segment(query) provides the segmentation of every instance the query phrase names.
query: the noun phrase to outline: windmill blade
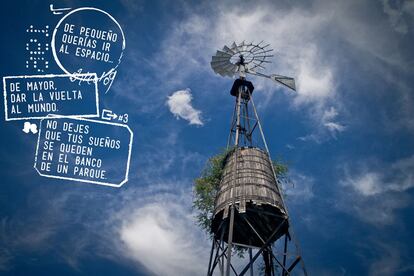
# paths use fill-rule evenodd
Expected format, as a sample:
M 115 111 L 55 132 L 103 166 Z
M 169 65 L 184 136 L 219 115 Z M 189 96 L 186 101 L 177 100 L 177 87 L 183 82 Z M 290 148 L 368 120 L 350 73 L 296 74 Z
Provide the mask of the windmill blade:
M 233 54 L 230 54 L 226 52 L 219 50 L 216 51 L 216 56 L 219 57 L 226 57 L 230 59 L 232 55 Z
M 261 49 L 256 51 L 253 53 L 257 56 L 259 56 L 268 55 L 265 53 L 268 53 L 274 50 L 272 49 Z
M 230 59 L 232 55 L 228 56 L 226 56 L 220 53 L 219 55 L 215 54 L 217 55 L 212 56 L 212 59 L 217 60 L 230 60 Z
M 260 64 L 263 62 L 255 63 L 257 62 L 253 62 L 253 67 L 251 69 L 258 67 L 262 69 L 265 69 L 265 67 Z
M 234 65 L 228 61 L 211 61 L 210 64 L 213 69 L 216 68 L 221 67 L 219 68 L 224 69 L 229 66 L 230 66 Z
M 211 65 L 215 67 L 220 67 L 224 69 L 232 67 L 236 66 L 235 65 L 228 61 L 213 61 L 212 60 Z
M 210 63 L 213 70 L 217 73 L 223 76 L 227 76 L 232 77 L 235 72 L 237 66 L 229 62 L 229 60 L 225 61 L 221 60 L 218 61 L 211 61 Z
M 230 64 L 232 64 L 227 60 L 213 60 L 209 63 L 213 66 L 213 65 L 220 66 L 224 66 Z
M 232 77 L 235 71 L 236 67 L 236 66 L 232 64 L 227 64 L 229 65 L 224 65 L 226 66 L 222 67 L 222 69 L 225 73 L 227 76 Z
M 284 76 L 273 74 L 269 76 L 269 78 L 276 82 L 281 84 L 295 91 L 296 91 L 296 87 L 294 78 Z
M 251 52 L 255 52 L 255 49 L 264 48 L 260 45 L 264 42 L 262 39 L 262 41 L 255 45 L 252 45 L 255 47 L 252 47 Z
M 212 65 L 213 70 L 215 73 L 220 75 L 224 77 L 225 75 L 226 77 L 226 73 L 225 70 L 221 67 L 213 67 Z
M 252 49 L 252 53 L 257 54 L 259 53 L 257 52 L 269 50 L 271 51 L 274 49 L 272 49 L 267 48 L 271 45 L 270 44 L 268 44 L 264 46 L 258 46 L 254 49 Z
M 217 63 L 215 64 L 222 63 L 230 63 L 229 59 L 228 58 L 224 59 L 226 58 L 213 57 L 210 63 Z
M 241 46 L 242 45 L 237 45 L 236 43 L 234 50 L 233 48 L 234 52 L 238 53 L 242 51 Z
M 220 75 L 224 77 L 225 75 L 226 77 L 225 72 L 221 67 L 213 67 L 212 65 L 212 68 L 215 73 Z
M 223 52 L 224 51 L 230 54 L 230 55 L 234 55 L 236 53 L 234 51 L 227 46 L 224 46 L 223 48 Z
M 231 48 L 234 52 L 236 50 L 237 46 L 235 42 L 233 42 L 231 46 Z
M 236 66 L 230 62 L 230 58 L 234 55 L 234 51 L 226 46 L 224 46 L 222 50 L 217 50 L 215 55 L 213 56 L 211 61 L 210 64 L 214 72 L 222 76 L 227 76 L 232 77 L 236 68 Z
M 254 56 L 254 59 L 266 58 L 273 57 L 275 56 L 272 54 L 266 54 L 264 55 L 260 55 Z

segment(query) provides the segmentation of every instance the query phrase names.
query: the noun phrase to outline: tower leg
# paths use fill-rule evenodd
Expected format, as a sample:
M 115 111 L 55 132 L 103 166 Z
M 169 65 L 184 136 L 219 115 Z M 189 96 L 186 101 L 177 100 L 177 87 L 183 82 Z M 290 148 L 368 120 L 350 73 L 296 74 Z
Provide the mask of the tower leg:
M 229 276 L 230 274 L 231 259 L 233 240 L 234 221 L 235 209 L 235 202 L 234 199 L 231 205 L 230 216 L 229 231 L 228 238 L 227 257 L 226 276 Z M 242 87 L 240 87 L 237 99 L 237 117 L 236 121 L 237 123 L 236 127 L 235 146 L 237 148 L 238 147 L 240 130 L 241 127 L 240 122 L 241 97 L 242 93 Z M 234 173 L 234 177 L 233 184 L 231 190 L 231 198 L 235 199 L 234 198 L 234 194 L 233 196 L 237 175 L 237 157 L 238 153 L 237 149 L 236 149 L 235 154 L 235 160 L 234 164 L 235 168 Z
M 287 266 L 286 265 L 287 251 L 287 249 L 288 235 L 285 235 L 284 243 L 283 258 L 283 267 Z M 286 270 L 282 269 L 282 276 L 285 276 L 285 271 Z
M 253 270 L 252 255 L 252 248 L 249 248 L 249 254 L 250 270 L 250 276 L 253 276 Z
M 265 267 L 265 271 L 264 271 L 266 276 L 272 276 L 271 273 L 271 267 L 268 248 L 267 248 L 263 250 L 262 254 Z
M 254 256 L 251 261 L 253 264 L 256 260 L 262 253 L 271 243 L 271 241 L 273 238 L 279 231 L 286 222 L 284 219 L 279 225 L 273 232 L 269 237 L 267 241 L 264 244 Z M 241 273 L 238 275 L 240 276 L 244 275 L 250 267 L 250 262 L 249 264 L 245 266 Z
M 213 237 L 212 252 L 210 252 L 216 256 L 213 259 L 211 254 L 210 259 L 214 261 L 209 266 L 207 275 L 213 275 L 214 269 L 218 264 L 220 269 L 222 276 L 224 272 L 223 268 L 224 262 L 223 254 L 225 253 L 220 253 L 220 248 L 221 250 L 223 243 L 224 245 L 224 237 L 226 221 L 222 221 L 220 225 L 218 230 L 220 231 L 220 237 L 218 240 L 217 237 Z M 216 252 L 215 254 L 214 253 L 214 247 Z
M 211 271 L 212 259 L 213 259 L 214 251 L 216 241 L 213 237 L 212 243 L 212 247 L 211 248 L 209 261 L 208 268 L 207 276 L 208 276 L 212 273 L 210 273 Z
M 233 203 L 231 206 L 230 214 L 229 233 L 228 238 L 227 257 L 226 276 L 229 276 L 230 274 L 231 257 L 232 251 L 232 244 L 234 225 L 234 216 L 235 208 Z

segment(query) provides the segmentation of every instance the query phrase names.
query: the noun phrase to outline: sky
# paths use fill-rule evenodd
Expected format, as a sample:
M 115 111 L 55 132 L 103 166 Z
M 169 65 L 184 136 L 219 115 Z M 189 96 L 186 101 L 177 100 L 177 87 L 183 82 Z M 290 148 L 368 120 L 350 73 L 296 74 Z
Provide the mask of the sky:
M 226 147 L 234 99 L 229 93 L 233 80 L 216 75 L 210 67 L 211 56 L 219 49 L 233 43 L 267 41 L 274 50 L 274 56 L 264 71 L 296 78 L 297 92 L 291 92 L 267 79 L 248 77 L 255 85 L 254 98 L 272 157 L 289 165 L 290 184 L 283 187 L 292 223 L 309 275 L 414 275 L 414 269 L 414 200 L 414 1 L 385 0 L 245 1 L 43 1 L 30 1 L 8 1 L 2 4 L 0 18 L 2 35 L 0 49 L 0 73 L 1 77 L 37 74 L 33 68 L 25 68 L 28 54 L 25 50 L 29 25 L 54 28 L 63 15 L 54 15 L 50 10 L 50 3 L 56 8 L 94 7 L 106 11 L 120 24 L 125 37 L 125 48 L 111 87 L 106 91 L 100 87 L 99 94 L 100 107 L 112 110 L 118 114 L 128 114 L 128 125 L 134 133 L 128 182 L 119 188 L 40 176 L 33 167 L 38 135 L 22 132 L 24 121 L 2 121 L 0 131 L 0 275 L 204 275 L 207 270 L 210 243 L 206 234 L 196 225 L 192 191 L 193 180 L 199 176 L 208 159 Z M 51 62 L 42 74 L 64 74 L 49 49 L 45 55 Z M 38 125 L 38 120 L 29 121 Z

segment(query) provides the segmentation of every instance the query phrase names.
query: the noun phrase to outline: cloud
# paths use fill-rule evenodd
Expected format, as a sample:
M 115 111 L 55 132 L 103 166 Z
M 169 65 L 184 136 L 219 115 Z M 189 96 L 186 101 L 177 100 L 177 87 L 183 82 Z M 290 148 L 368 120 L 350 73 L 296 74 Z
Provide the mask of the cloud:
M 402 259 L 400 255 L 401 254 L 398 248 L 389 244 L 382 242 L 376 242 L 376 249 L 380 252 L 380 256 L 373 261 L 370 265 L 369 271 L 369 275 L 382 276 L 390 275 L 394 275 L 401 267 Z
M 338 93 L 338 87 L 344 88 L 353 86 L 354 82 L 346 82 L 353 74 L 356 60 L 359 67 L 365 67 L 372 75 L 390 77 L 390 70 L 395 68 L 413 71 L 406 52 L 399 40 L 399 35 L 394 32 L 392 28 L 386 28 L 389 24 L 387 19 L 383 16 L 381 2 L 367 4 L 362 1 L 327 1 L 320 0 L 309 3 L 292 5 L 262 1 L 257 5 L 246 3 L 243 8 L 226 2 L 214 3 L 203 2 L 198 6 L 183 4 L 181 11 L 183 16 L 171 21 L 172 28 L 161 40 L 154 56 L 133 52 L 127 78 L 114 83 L 114 91 L 138 103 L 136 112 L 157 112 L 167 95 L 159 91 L 172 91 L 196 81 L 201 87 L 213 87 L 208 91 L 214 91 L 218 85 L 223 85 L 227 80 L 213 73 L 209 64 L 211 57 L 216 50 L 235 41 L 259 42 L 265 40 L 275 49 L 271 64 L 267 65 L 266 73 L 276 73 L 296 77 L 298 92 L 290 95 L 290 103 L 299 113 L 307 113 L 307 123 L 315 129 L 308 135 L 302 136 L 307 140 L 322 141 L 337 137 L 346 128 L 339 122 L 331 122 L 321 123 L 324 110 L 332 107 L 347 115 L 349 106 L 345 104 L 346 94 Z M 274 93 L 283 89 L 269 80 L 256 77 L 252 77 L 256 87 L 257 106 L 265 108 L 272 105 Z M 408 15 L 413 9 L 408 0 L 400 8 Z M 147 97 L 139 97 L 132 91 L 147 89 Z M 412 108 L 403 98 L 400 104 L 409 106 L 406 113 L 410 121 Z M 149 88 L 147 83 L 159 82 L 162 88 Z M 347 124 L 352 124 L 355 117 L 350 115 Z M 197 125 L 203 123 L 200 118 L 192 122 Z M 212 98 L 210 93 L 203 93 L 202 97 Z M 136 72 L 141 71 L 146 69 L 138 78 Z M 365 16 L 368 12 L 373 14 L 369 17 Z M 401 73 L 394 77 L 400 79 Z M 243 12 L 247 8 L 249 13 Z
M 203 124 L 201 117 L 201 111 L 194 109 L 191 103 L 193 97 L 189 88 L 185 90 L 180 90 L 175 92 L 170 96 L 168 97 L 167 104 L 170 110 L 170 112 L 174 114 L 177 118 L 181 118 L 188 121 L 190 125 L 198 125 L 202 126 Z
M 369 168 L 370 164 L 359 164 L 362 169 L 355 168 L 356 172 L 351 173 L 346 168 L 346 178 L 339 182 L 344 189 L 341 189 L 341 201 L 338 206 L 342 210 L 357 216 L 364 221 L 376 225 L 387 225 L 393 223 L 395 219 L 395 211 L 405 207 L 410 203 L 409 195 L 404 192 L 414 187 L 414 155 L 410 157 L 401 159 L 391 164 L 384 164 L 375 168 Z
M 348 178 L 345 183 L 342 184 L 345 185 L 349 185 L 358 193 L 364 196 L 370 196 L 375 195 L 381 193 L 383 189 L 381 186 L 381 177 L 378 173 L 374 172 L 368 172 L 354 178 Z
M 265 73 L 275 73 L 295 77 L 297 84 L 297 92 L 291 94 L 291 104 L 295 109 L 310 113 L 309 120 L 319 132 L 317 136 L 321 141 L 323 136 L 330 138 L 345 130 L 340 123 L 328 122 L 321 123 L 323 114 L 320 110 L 325 110 L 330 106 L 341 106 L 341 101 L 337 101 L 338 96 L 336 89 L 339 81 L 336 77 L 337 65 L 324 55 L 324 49 L 326 41 L 320 36 L 333 20 L 331 12 L 322 14 L 316 7 L 311 13 L 307 8 L 300 6 L 293 8 L 279 7 L 277 8 L 270 3 L 263 3 L 250 8 L 251 12 L 245 14 L 236 6 L 219 5 L 209 18 L 203 17 L 197 14 L 191 16 L 181 24 L 180 33 L 172 33 L 173 38 L 169 39 L 168 48 L 177 43 L 177 48 L 182 46 L 182 40 L 191 45 L 197 44 L 196 48 L 183 51 L 186 55 L 190 53 L 197 62 L 191 64 L 188 69 L 190 74 L 197 72 L 204 74 L 205 70 L 211 75 L 213 71 L 209 68 L 210 56 L 216 50 L 235 41 L 239 43 L 244 40 L 248 42 L 252 41 L 257 43 L 263 40 L 274 48 L 274 57 L 271 64 L 266 65 Z M 256 94 L 258 107 L 265 108 L 271 103 L 272 95 L 277 92 L 285 89 L 268 80 L 257 77 L 251 77 L 259 93 Z M 197 28 L 189 28 L 189 22 L 196 22 Z M 328 131 L 320 131 L 320 129 L 328 129 Z M 217 79 L 222 77 L 213 76 Z M 175 60 L 179 56 L 174 56 Z M 199 72 L 201 67 L 203 72 Z
M 153 184 L 146 188 L 132 189 L 124 193 L 123 206 L 111 215 L 116 229 L 113 240 L 118 252 L 125 258 L 144 266 L 147 270 L 157 275 L 200 275 L 206 271 L 210 244 L 207 237 L 195 223 L 195 215 L 191 207 L 192 199 L 192 193 L 189 186 L 179 182 L 164 182 Z
M 361 173 L 355 176 L 348 176 L 342 183 L 342 185 L 352 187 L 354 191 L 363 196 L 373 196 L 378 194 L 382 194 L 386 192 L 403 192 L 414 187 L 414 154 L 413 156 L 399 160 L 387 167 L 387 169 L 383 168 L 376 170 L 365 170 Z
M 361 258 L 360 262 L 368 268 L 367 275 L 377 276 L 398 275 L 411 275 L 414 270 L 414 266 L 410 257 L 411 250 L 410 245 L 397 239 L 389 239 L 390 235 L 389 233 L 378 233 L 378 235 L 369 237 L 356 244 L 355 253 Z
M 131 171 L 129 181 L 122 189 L 106 189 L 88 185 L 81 185 L 71 182 L 51 185 L 40 178 L 29 184 L 28 193 L 23 196 L 28 201 L 6 217 L 0 217 L 0 270 L 11 270 L 18 261 L 18 257 L 27 254 L 42 256 L 52 253 L 62 265 L 68 265 L 70 269 L 82 272 L 85 262 L 98 259 L 109 260 L 124 267 L 136 266 L 137 273 L 144 273 L 141 259 L 134 255 L 134 243 L 129 238 L 127 229 L 134 229 L 147 219 L 140 216 L 142 210 L 155 216 L 150 225 L 152 230 L 157 229 L 157 225 L 163 221 L 176 227 L 162 232 L 166 237 L 165 250 L 174 245 L 170 242 L 183 242 L 176 249 L 186 251 L 179 260 L 184 263 L 188 251 L 192 256 L 193 268 L 174 267 L 175 275 L 194 275 L 194 270 L 202 267 L 203 274 L 207 266 L 208 257 L 202 254 L 208 254 L 210 245 L 205 235 L 198 229 L 192 216 L 191 204 L 192 200 L 191 184 L 186 180 L 189 170 L 189 163 L 195 171 L 203 165 L 205 157 L 196 152 L 190 152 L 175 144 L 179 130 L 167 127 L 156 137 L 149 135 L 150 142 L 142 146 L 141 158 L 133 159 L 130 167 L 141 168 Z M 146 256 L 160 257 L 156 252 L 164 249 L 154 247 L 151 251 L 145 252 Z M 156 269 L 167 271 L 170 264 L 167 260 L 164 267 Z M 28 175 L 24 174 L 16 177 L 26 179 Z M 153 207 L 160 215 L 151 213 Z M 146 259 L 142 263 L 149 266 Z M 163 220 L 168 215 L 168 220 Z
M 336 68 L 324 55 L 323 48 L 326 42 L 320 35 L 329 25 L 332 18 L 330 13 L 321 14 L 317 11 L 310 12 L 308 7 L 299 6 L 295 8 L 283 6 L 276 6 L 271 3 L 263 2 L 259 5 L 248 4 L 242 9 L 236 5 L 231 5 L 223 2 L 218 5 L 206 4 L 200 9 L 193 7 L 185 8 L 185 15 L 182 20 L 175 22 L 173 29 L 160 45 L 159 54 L 153 62 L 153 68 L 163 68 L 161 73 L 164 79 L 172 80 L 176 83 L 181 85 L 199 78 L 200 85 L 209 86 L 213 88 L 228 81 L 214 73 L 210 67 L 211 56 L 225 45 L 229 45 L 234 41 L 241 43 L 242 41 L 258 43 L 263 40 L 275 49 L 272 64 L 267 64 L 266 73 L 275 73 L 295 77 L 297 84 L 297 93 L 293 94 L 291 104 L 298 108 L 308 105 L 316 105 L 320 108 L 325 106 L 326 102 L 336 98 Z M 287 91 L 270 81 L 259 77 L 252 77 L 257 91 L 258 106 L 266 107 L 272 99 L 275 92 L 279 90 Z M 249 13 L 245 13 L 244 9 L 249 9 Z M 206 10 L 210 11 L 206 17 Z
M 318 109 L 315 110 L 316 114 L 313 115 L 321 120 L 315 120 L 314 132 L 305 136 L 298 137 L 299 140 L 304 141 L 312 141 L 317 143 L 321 143 L 325 141 L 330 138 L 336 139 L 338 134 L 346 130 L 346 127 L 337 120 L 339 114 L 336 108 L 332 106 L 322 111 Z
M 331 106 L 329 109 L 325 110 L 322 116 L 322 123 L 329 131 L 333 137 L 336 137 L 336 134 L 344 131 L 345 130 L 345 126 L 337 122 L 335 122 L 337 115 L 338 117 L 338 112 L 335 108 Z
M 143 264 L 147 269 L 158 275 L 195 275 L 199 274 L 206 269 L 205 261 L 208 247 L 204 248 L 195 234 L 196 233 L 195 226 L 191 213 L 187 211 L 181 206 L 172 202 L 158 202 L 154 203 L 150 203 L 132 210 L 132 214 L 127 218 L 120 230 L 119 234 L 121 239 L 124 243 L 132 258 Z
M 325 125 L 323 126 L 327 127 L 328 130 L 333 133 L 340 132 L 344 131 L 345 129 L 346 128 L 342 125 L 338 123 L 332 122 L 328 122 L 323 124 Z
M 301 105 L 305 103 L 318 103 L 320 104 L 328 98 L 333 97 L 335 92 L 334 69 L 328 65 L 321 62 L 321 53 L 318 53 L 317 46 L 312 44 L 304 50 L 298 60 L 293 60 L 291 61 L 297 64 L 297 78 L 298 88 L 297 90 L 298 94 L 295 99 L 295 105 Z
M 41 254 L 50 250 L 55 250 L 58 256 L 65 258 L 63 251 L 72 249 L 76 243 L 68 243 L 67 240 L 60 240 L 58 244 L 62 247 L 52 247 L 58 237 L 59 233 L 62 229 L 62 225 L 68 227 L 68 221 L 75 223 L 79 218 L 75 216 L 68 219 L 70 215 L 64 212 L 68 199 L 72 193 L 64 193 L 57 195 L 52 192 L 34 189 L 29 195 L 29 204 L 21 206 L 20 210 L 7 217 L 3 217 L 0 221 L 0 251 L 0 270 L 8 270 L 13 268 L 15 261 L 19 256 L 28 252 L 36 254 Z M 74 252 L 66 252 L 73 256 Z
M 411 26 L 410 25 L 412 18 L 414 15 L 414 3 L 411 1 L 401 1 L 399 2 L 387 0 L 381 0 L 383 7 L 384 12 L 388 17 L 390 23 L 396 32 L 403 34 L 407 34 Z
M 304 203 L 310 199 L 314 196 L 312 188 L 315 180 L 311 177 L 298 172 L 293 169 L 289 174 L 289 181 L 283 185 L 283 189 L 286 196 L 286 200 L 293 204 Z

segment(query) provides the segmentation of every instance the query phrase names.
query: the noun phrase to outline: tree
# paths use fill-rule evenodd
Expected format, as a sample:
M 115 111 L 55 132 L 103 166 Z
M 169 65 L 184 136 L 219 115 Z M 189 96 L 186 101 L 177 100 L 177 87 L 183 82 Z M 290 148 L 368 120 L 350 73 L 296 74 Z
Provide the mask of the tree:
M 227 158 L 233 151 L 233 149 L 229 149 L 231 150 L 226 150 L 208 159 L 208 160 L 202 172 L 200 177 L 195 179 L 194 183 L 193 196 L 193 206 L 197 211 L 197 223 L 207 234 L 211 235 L 210 231 L 211 227 L 212 217 L 214 209 L 214 201 L 218 192 L 220 183 Z

